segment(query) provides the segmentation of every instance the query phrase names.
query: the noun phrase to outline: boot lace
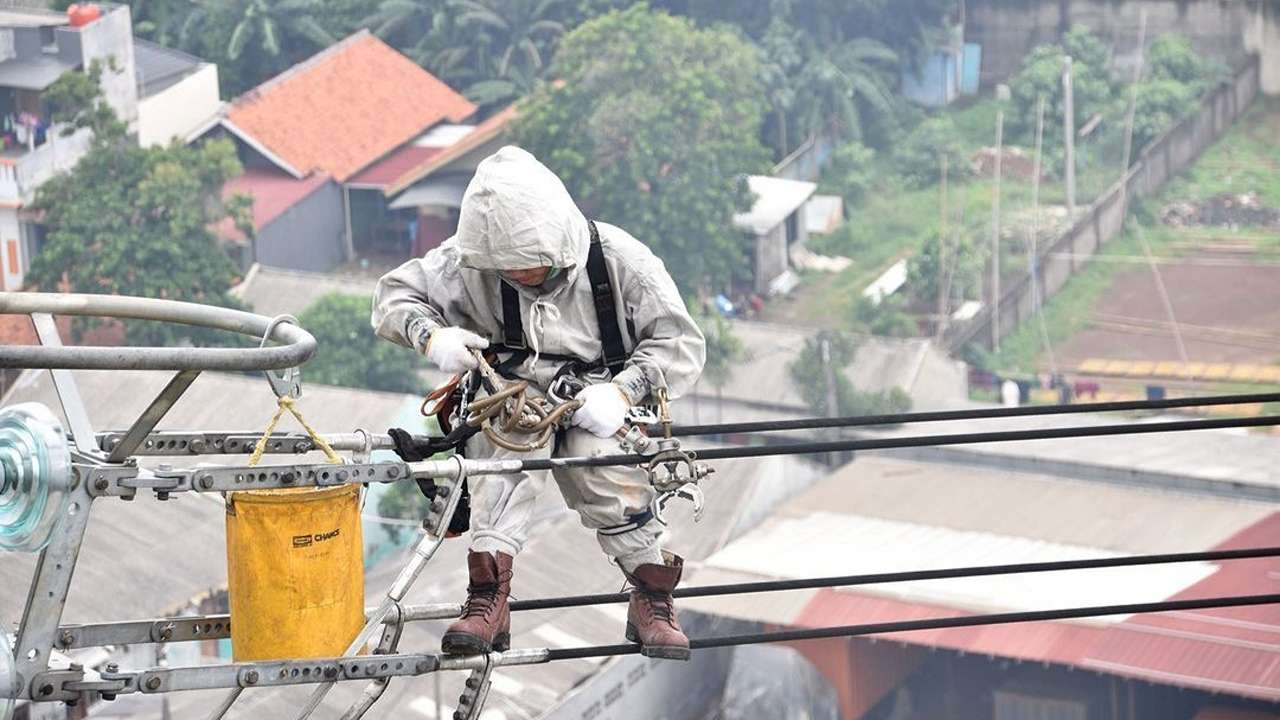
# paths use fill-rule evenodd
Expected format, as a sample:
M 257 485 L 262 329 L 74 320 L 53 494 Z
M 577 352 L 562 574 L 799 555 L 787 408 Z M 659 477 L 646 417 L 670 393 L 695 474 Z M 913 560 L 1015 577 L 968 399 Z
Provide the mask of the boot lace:
M 466 618 L 478 616 L 484 617 L 493 610 L 498 601 L 500 595 L 507 595 L 500 592 L 501 583 L 510 581 L 513 573 L 504 573 L 495 584 L 468 585 L 468 595 L 463 607 L 462 617 Z
M 650 613 L 654 618 L 674 627 L 674 609 L 672 596 L 668 593 L 661 591 L 653 591 L 643 588 L 637 588 L 645 600 Z

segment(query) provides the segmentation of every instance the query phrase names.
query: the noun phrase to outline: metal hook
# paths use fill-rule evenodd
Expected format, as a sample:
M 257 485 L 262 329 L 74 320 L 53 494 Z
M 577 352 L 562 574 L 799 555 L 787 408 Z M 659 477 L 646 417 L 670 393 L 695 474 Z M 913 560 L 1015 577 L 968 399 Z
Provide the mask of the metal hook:
M 301 395 L 301 373 L 299 367 L 295 366 L 277 372 L 270 369 L 263 371 L 273 392 L 279 398 L 287 397 L 298 399 Z M 265 347 L 278 325 L 282 323 L 289 323 L 300 327 L 296 318 L 285 313 L 272 318 L 268 324 L 258 348 Z

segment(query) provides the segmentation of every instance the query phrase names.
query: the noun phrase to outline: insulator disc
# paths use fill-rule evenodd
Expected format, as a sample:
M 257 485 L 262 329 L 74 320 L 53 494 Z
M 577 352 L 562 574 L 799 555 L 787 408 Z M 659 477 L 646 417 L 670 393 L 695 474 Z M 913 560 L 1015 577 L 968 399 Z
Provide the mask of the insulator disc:
M 16 671 L 16 662 L 8 638 L 8 625 L 0 624 L 0 720 L 10 720 L 15 702 L 20 689 Z
M 56 524 L 68 512 L 71 465 L 67 438 L 60 422 L 45 406 L 37 403 L 24 403 L 0 409 L 0 549 L 36 552 L 46 545 Z

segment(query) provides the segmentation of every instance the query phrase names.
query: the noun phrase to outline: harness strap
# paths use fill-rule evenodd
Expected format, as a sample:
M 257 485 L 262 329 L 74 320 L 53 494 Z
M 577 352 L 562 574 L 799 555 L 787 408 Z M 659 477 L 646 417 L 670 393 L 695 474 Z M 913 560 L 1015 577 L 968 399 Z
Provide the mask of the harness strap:
M 655 517 L 651 509 L 646 510 L 626 516 L 626 521 L 623 523 L 598 529 L 597 534 L 605 536 L 614 536 L 624 534 L 639 529 L 655 519 Z
M 607 367 L 612 375 L 616 376 L 621 372 L 628 355 L 623 339 L 615 303 L 615 297 L 597 226 L 593 221 L 587 220 L 591 241 L 586 265 L 602 348 L 602 358 L 586 363 L 574 356 L 540 353 L 540 357 L 559 362 L 579 362 L 584 367 Z M 529 357 L 529 346 L 525 339 L 519 294 L 513 286 L 503 280 L 501 284 L 501 297 L 503 313 L 503 346 L 490 346 L 491 351 L 500 353 L 508 352 L 512 355 L 499 363 L 494 370 L 505 376 Z M 634 328 L 629 322 L 629 329 L 634 338 Z

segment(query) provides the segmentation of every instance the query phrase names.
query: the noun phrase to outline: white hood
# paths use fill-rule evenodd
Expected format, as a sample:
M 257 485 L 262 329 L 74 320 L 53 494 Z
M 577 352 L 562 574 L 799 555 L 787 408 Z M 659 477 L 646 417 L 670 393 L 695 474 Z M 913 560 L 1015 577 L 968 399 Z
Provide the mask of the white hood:
M 457 235 L 461 266 L 480 271 L 513 270 L 540 267 L 555 267 L 568 271 L 583 264 L 589 243 L 589 233 L 585 219 L 558 177 L 529 153 L 515 146 L 506 146 L 480 163 L 462 198 Z

